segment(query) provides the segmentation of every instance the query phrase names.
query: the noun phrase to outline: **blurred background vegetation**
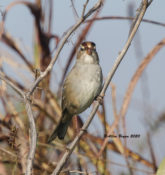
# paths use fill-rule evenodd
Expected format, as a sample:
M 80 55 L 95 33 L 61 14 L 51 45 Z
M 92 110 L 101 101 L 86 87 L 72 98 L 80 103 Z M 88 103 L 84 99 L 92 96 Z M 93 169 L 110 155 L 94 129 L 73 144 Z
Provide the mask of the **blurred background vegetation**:
M 165 115 L 163 108 L 165 106 L 164 99 L 164 94 L 159 87 L 164 88 L 164 65 L 160 68 L 157 62 L 161 65 L 165 62 L 160 61 L 164 54 L 161 50 L 151 68 L 152 74 L 142 70 L 143 74 L 136 74 L 140 69 L 139 65 L 143 63 L 145 69 L 149 62 L 144 61 L 149 52 L 152 59 L 160 48 L 153 52 L 153 48 L 157 48 L 162 40 L 162 48 L 164 44 L 163 35 L 165 24 L 160 23 L 154 18 L 155 21 L 148 21 L 141 32 L 143 35 L 142 37 L 138 31 L 134 42 L 130 49 L 134 50 L 131 56 L 136 58 L 133 63 L 126 55 L 123 65 L 110 86 L 104 99 L 103 104 L 98 110 L 97 115 L 87 131 L 83 136 L 64 168 L 61 174 L 99 174 L 103 175 L 118 174 L 124 175 L 129 174 L 133 175 L 148 174 L 155 174 L 160 160 L 164 157 L 165 151 L 161 150 L 165 143 L 163 139 Z M 47 144 L 47 140 L 60 118 L 61 112 L 60 104 L 61 94 L 61 89 L 65 76 L 72 65 L 78 48 L 81 42 L 85 40 L 91 40 L 96 42 L 104 75 L 106 77 L 107 73 L 110 69 L 113 61 L 127 38 L 131 21 L 131 17 L 136 14 L 136 10 L 139 4 L 130 2 L 125 3 L 121 0 L 116 6 L 114 1 L 109 2 L 105 1 L 100 10 L 96 11 L 69 39 L 65 45 L 53 69 L 43 81 L 39 85 L 32 96 L 31 100 L 35 117 L 38 136 L 37 145 L 33 170 L 34 174 L 39 174 L 46 175 L 51 173 L 59 161 L 62 155 L 81 128 L 90 111 L 88 110 L 79 116 L 75 116 L 63 142 L 57 139 L 51 144 Z M 28 92 L 29 87 L 40 74 L 40 72 L 45 70 L 54 56 L 57 48 L 61 40 L 69 29 L 81 15 L 80 15 L 83 8 L 84 1 L 78 2 L 75 0 L 59 3 L 53 0 L 46 1 L 42 0 L 36 0 L 34 1 L 9 1 L 5 8 L 1 8 L 0 51 L 0 71 L 4 73 L 5 77 L 11 81 L 25 92 Z M 0 81 L 0 174 L 4 175 L 15 174 L 20 175 L 25 173 L 26 163 L 29 147 L 29 125 L 23 101 L 20 96 L 3 81 Z M 120 113 L 127 100 L 134 89 L 128 89 L 132 84 L 137 85 L 140 96 L 134 96 L 128 109 L 133 112 L 127 114 L 127 108 L 121 121 L 117 119 Z M 117 122 L 117 126 L 109 138 L 109 141 L 104 150 L 100 152 L 107 133 L 113 125 L 114 120 Z M 14 30 L 21 30 L 23 35 L 18 38 L 9 32 L 10 24 Z M 123 22 L 127 19 L 122 13 L 122 6 L 126 6 L 126 12 L 130 19 L 125 28 Z M 18 15 L 22 16 L 21 10 L 25 11 L 28 9 L 27 15 L 30 19 L 25 17 L 20 24 Z M 159 101 L 152 101 L 152 93 L 157 94 L 161 93 L 162 99 Z M 144 35 L 148 34 L 151 25 L 151 30 L 160 29 L 159 35 L 151 33 L 145 39 Z M 96 1 L 90 1 L 87 7 L 88 10 Z M 26 26 L 26 21 L 34 19 L 30 26 Z M 18 13 L 13 21 L 7 20 L 16 13 Z M 25 41 L 25 36 L 31 37 L 30 42 Z M 164 106 L 160 109 L 156 109 L 160 102 Z M 111 26 L 107 25 L 113 18 L 114 23 Z M 123 16 L 111 16 L 111 13 L 122 15 Z M 119 133 L 123 136 L 128 135 L 128 138 L 119 137 Z M 153 3 L 150 10 L 156 5 Z M 139 77 L 141 83 L 137 84 Z M 57 26 L 62 25 L 62 30 Z M 134 77 L 138 80 L 134 83 Z M 108 8 L 110 11 L 103 11 Z M 153 36 L 154 40 L 149 41 Z M 160 79 L 158 84 L 156 79 Z M 160 151 L 155 153 L 155 149 Z M 144 46 L 146 41 L 147 48 Z M 137 119 L 139 115 L 141 119 Z M 109 52 L 116 52 L 112 54 Z

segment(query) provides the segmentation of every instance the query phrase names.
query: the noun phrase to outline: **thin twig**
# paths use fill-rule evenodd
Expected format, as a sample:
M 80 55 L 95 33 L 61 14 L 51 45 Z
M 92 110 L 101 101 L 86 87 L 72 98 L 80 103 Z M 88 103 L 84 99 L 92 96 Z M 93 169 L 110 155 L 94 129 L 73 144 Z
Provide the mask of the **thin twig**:
M 10 33 L 6 33 L 6 32 L 2 34 L 1 39 L 6 45 L 14 50 L 22 59 L 30 70 L 33 72 L 33 68 L 34 69 L 32 65 L 21 51 L 16 42 L 16 40 L 15 42 L 13 38 L 12 40 L 12 37 L 8 34 Z
M 36 130 L 33 113 L 31 108 L 31 104 L 29 99 L 32 94 L 41 80 L 43 80 L 44 77 L 46 77 L 53 67 L 53 66 L 57 59 L 59 54 L 63 47 L 65 43 L 71 34 L 84 22 L 87 17 L 88 17 L 94 12 L 101 6 L 103 0 L 99 0 L 94 6 L 94 7 L 90 9 L 86 15 L 82 18 L 80 18 L 76 24 L 66 33 L 61 44 L 58 48 L 54 58 L 52 60 L 49 65 L 46 69 L 38 78 L 33 84 L 29 92 L 25 95 L 20 89 L 16 87 L 10 82 L 8 82 L 1 74 L 2 79 L 3 79 L 20 94 L 24 97 L 24 99 L 28 116 L 30 127 L 30 139 L 31 137 L 30 145 L 30 149 L 27 161 L 26 175 L 31 175 L 32 173 L 32 169 L 34 156 L 36 147 L 36 143 L 37 137 Z M 20 2 L 22 2 L 21 0 Z
M 71 0 L 71 4 L 73 5 L 71 5 L 74 13 L 76 17 L 77 20 L 79 17 L 74 4 L 73 0 Z
M 17 155 L 12 152 L 11 152 L 8 150 L 2 147 L 0 147 L 0 151 L 5 153 L 6 154 L 10 155 L 10 157 L 11 155 L 13 159 L 18 157 L 17 156 Z
M 28 97 L 26 97 L 25 102 L 26 109 L 29 121 L 30 127 L 30 140 L 31 138 L 30 144 L 29 153 L 27 161 L 27 164 L 26 171 L 25 175 L 31 175 L 32 173 L 33 162 L 35 153 L 37 140 L 37 136 L 35 124 L 34 118 L 31 106 L 30 99 L 29 101 Z
M 144 3 L 146 4 L 146 8 L 148 8 L 152 1 L 153 0 L 149 0 L 151 1 L 149 3 L 148 0 L 147 1 L 143 0 L 142 1 L 142 2 L 139 7 L 136 11 L 137 11 L 137 13 L 131 25 L 129 33 L 133 32 L 132 31 L 132 30 L 136 24 L 136 23 L 139 18 L 140 12 L 142 11 Z
M 53 0 L 49 1 L 49 12 L 48 16 L 49 14 L 48 23 L 48 34 L 50 35 L 52 27 L 52 21 L 53 11 L 54 3 L 53 5 Z M 47 3 L 47 2 L 46 1 L 46 3 Z
M 141 14 L 138 15 L 138 19 L 137 19 L 135 24 L 131 31 L 131 32 L 125 45 L 123 49 L 117 58 L 112 69 L 108 75 L 108 77 L 102 90 L 101 95 L 102 96 L 104 96 L 104 94 L 108 86 L 108 85 L 112 78 L 119 65 L 127 51 L 136 32 L 139 26 L 146 11 L 147 7 L 147 2 L 149 1 L 145 0 L 142 0 L 143 7 L 139 13 Z M 112 126 L 108 132 L 108 135 L 110 135 L 113 131 L 118 123 L 119 119 L 117 119 L 116 119 L 112 125 Z M 98 156 L 102 156 L 101 155 L 105 147 L 108 142 L 109 138 L 107 137 L 104 142 L 102 146 L 98 155 Z M 121 116 L 119 114 L 119 117 L 118 118 Z
M 63 84 L 63 80 L 64 82 L 65 77 L 70 65 L 71 65 L 71 63 L 73 60 L 73 58 L 76 53 L 77 49 L 83 40 L 84 40 L 91 28 L 94 23 L 96 17 L 99 15 L 100 11 L 98 10 L 87 25 L 85 26 L 81 32 L 81 34 L 77 37 L 77 41 L 75 42 L 75 46 L 71 52 L 70 57 L 69 55 L 68 61 L 64 69 L 64 70 L 61 80 L 59 84 L 59 88 L 60 90 Z
M 148 167 L 148 168 L 152 168 L 155 166 L 148 160 L 147 160 L 143 157 L 137 153 L 133 151 L 128 148 L 127 149 L 126 151 L 130 159 L 134 160 L 132 161 L 138 162 Z M 121 154 L 122 153 L 120 149 L 118 148 L 120 147 L 117 147 L 115 142 L 113 142 L 109 141 L 107 145 L 107 149 L 112 151 L 118 154 Z M 100 146 L 103 144 L 104 140 L 103 138 L 97 137 L 90 134 L 86 134 L 87 138 L 88 138 L 92 141 Z
M 83 21 L 95 11 L 101 6 L 102 0 L 99 0 L 95 5 L 94 7 L 90 9 L 88 13 L 83 17 L 85 18 L 80 18 L 80 20 L 68 31 L 63 40 L 61 44 L 57 50 L 57 51 L 54 58 L 52 60 L 49 65 L 43 73 L 41 73 L 41 74 L 36 81 L 35 81 L 30 90 L 27 94 L 25 102 L 30 125 L 30 135 L 31 139 L 29 155 L 28 157 L 27 164 L 26 175 L 31 175 L 32 171 L 33 162 L 36 146 L 37 135 L 36 132 L 34 118 L 29 99 L 32 94 L 40 81 L 50 72 L 53 67 L 54 64 L 57 59 L 59 54 L 63 47 L 65 43 L 69 37 L 73 32 L 74 31 L 80 26 Z
M 134 20 L 134 17 L 130 17 L 116 16 L 103 16 L 101 17 L 97 17 L 96 16 L 95 21 L 108 20 Z M 146 23 L 158 25 L 164 27 L 165 27 L 165 23 L 163 23 L 151 20 L 145 19 L 144 19 L 141 21 Z M 91 22 L 91 19 L 87 20 L 86 19 L 85 23 Z
M 142 11 L 140 13 L 139 18 L 136 23 L 123 49 L 120 53 L 116 60 L 112 69 L 109 73 L 102 90 L 100 94 L 100 96 L 104 97 L 105 92 L 108 87 L 111 80 L 119 65 L 127 51 L 136 32 L 139 26 L 147 8 L 147 0 L 144 0 L 143 7 Z M 64 154 L 60 161 L 57 165 L 52 175 L 58 175 L 63 167 L 65 163 L 69 158 L 75 147 L 77 143 L 88 127 L 92 120 L 99 106 L 99 102 L 97 101 L 92 111 L 87 120 L 84 124 L 82 128 L 78 134 L 70 145 L 67 150 Z M 99 1 L 100 3 L 102 2 L 100 1 Z
M 132 22 L 130 29 L 129 34 L 131 33 L 133 28 L 134 28 L 134 26 L 139 18 L 140 12 L 141 12 L 143 8 L 143 4 L 142 2 L 136 11 L 136 14 Z
M 85 130 L 89 125 L 93 118 L 93 117 L 95 114 L 98 108 L 99 104 L 100 103 L 96 102 L 98 104 L 96 105 L 95 105 L 93 110 L 88 118 L 88 120 L 87 120 L 78 134 L 70 145 L 67 150 L 64 154 L 60 161 L 57 165 L 54 171 L 51 175 L 58 175 L 66 162 L 68 160 L 76 145 L 79 140 L 84 133 Z
M 44 77 L 46 77 L 47 74 L 52 70 L 53 66 L 57 59 L 65 43 L 72 33 L 84 22 L 87 17 L 88 17 L 99 8 L 100 8 L 101 4 L 102 6 L 102 1 L 104 0 L 99 0 L 94 6 L 94 7 L 90 9 L 86 15 L 82 18 L 80 18 L 76 24 L 68 31 L 64 37 L 62 42 L 60 46 L 58 48 L 54 57 L 51 61 L 49 65 L 44 72 L 42 72 L 40 76 L 38 78 L 34 83 L 31 88 L 28 94 L 28 95 L 32 95 L 32 94 L 36 88 L 37 86 L 40 82 L 41 81 L 42 81 Z
M 19 94 L 24 98 L 25 96 L 24 92 L 17 86 L 5 77 L 3 73 L 1 71 L 0 74 L 0 79 L 2 79 L 4 81 L 11 87 Z
M 156 157 L 155 156 L 152 143 L 151 140 L 150 134 L 148 132 L 147 135 L 147 139 L 150 153 L 152 161 L 154 168 L 153 166 L 153 170 L 156 174 L 157 168 Z
M 126 150 L 127 150 L 127 139 L 128 138 L 124 137 L 124 142 L 123 146 L 124 150 L 123 156 L 127 165 L 128 169 L 130 175 L 133 175 L 134 173 L 131 165 L 130 164 L 128 157 L 128 154 Z M 122 124 L 124 135 L 125 137 L 127 135 L 127 131 L 125 117 L 123 117 L 122 120 Z
M 85 11 L 88 3 L 89 1 L 90 0 L 86 0 L 86 3 L 84 4 L 82 13 L 81 17 L 84 18 Z
M 90 123 L 92 119 L 88 118 L 87 122 L 84 125 L 82 129 L 71 144 L 68 149 L 70 151 L 66 151 L 59 163 L 57 165 L 55 169 L 52 174 L 53 175 L 58 175 L 63 167 L 65 163 L 69 158 L 75 147 L 80 138 L 83 134 L 85 129 L 87 128 Z M 103 0 L 99 0 L 94 6 L 94 7 L 89 10 L 84 17 L 81 17 L 77 23 L 72 27 L 70 31 L 68 31 L 68 32 L 64 38 L 64 39 L 61 45 L 56 53 L 55 58 L 54 56 L 54 60 L 53 61 L 52 59 L 53 65 L 56 60 L 58 56 L 58 52 L 59 50 L 59 53 L 67 39 L 74 30 L 77 29 L 78 26 L 89 16 L 98 9 L 99 9 L 102 4 Z M 94 116 L 95 113 L 94 114 L 90 113 Z M 95 109 L 95 111 L 96 112 L 97 109 Z M 47 71 L 46 69 L 45 71 Z M 49 69 L 49 66 L 48 67 Z M 33 89 L 32 90 L 33 92 Z M 99 104 L 98 105 L 99 107 Z
M 130 167 L 135 171 L 140 172 L 144 174 L 145 173 L 147 175 L 155 175 L 155 173 L 153 173 L 153 172 L 142 169 L 141 169 L 134 167 Z M 107 161 L 112 165 L 119 166 L 121 168 L 122 167 L 123 168 L 127 168 L 127 165 L 121 164 L 117 162 L 111 161 Z
M 30 101 L 28 95 L 27 97 L 25 92 L 24 92 L 9 80 L 4 76 L 2 72 L 0 72 L 0 79 L 2 79 L 4 81 L 10 86 L 19 94 L 24 98 L 24 100 L 25 104 L 28 117 L 30 126 L 30 138 L 31 140 L 30 145 L 28 158 L 27 160 L 26 175 L 31 175 L 32 171 L 33 161 L 35 153 L 37 137 L 35 123 L 33 113 L 31 107 Z
M 117 116 L 117 112 L 118 114 L 117 109 L 116 103 L 117 105 L 116 98 L 116 86 L 115 85 L 111 83 L 110 86 L 111 84 L 111 90 L 112 104 L 112 109 L 114 117 L 115 119 Z
M 120 112 L 119 116 L 117 118 L 113 123 L 110 130 L 108 131 L 108 135 L 110 135 L 116 127 L 118 125 L 118 121 L 126 115 L 126 112 L 128 108 L 132 95 L 134 89 L 137 82 L 145 68 L 149 63 L 152 59 L 163 46 L 165 46 L 165 38 L 159 42 L 149 53 L 142 62 L 135 73 L 131 80 L 131 83 L 130 83 L 128 88 L 127 89 Z M 101 153 L 104 149 L 104 148 L 108 142 L 109 138 L 107 138 L 104 140 L 104 144 L 103 142 L 102 147 L 100 151 L 99 155 L 101 155 Z

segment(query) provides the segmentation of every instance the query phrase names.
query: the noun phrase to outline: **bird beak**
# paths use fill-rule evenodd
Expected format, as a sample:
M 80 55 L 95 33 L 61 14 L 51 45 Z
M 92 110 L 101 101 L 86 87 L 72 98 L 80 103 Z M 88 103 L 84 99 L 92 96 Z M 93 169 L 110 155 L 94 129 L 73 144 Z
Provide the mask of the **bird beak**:
M 87 54 L 90 55 L 92 54 L 92 49 L 88 48 L 87 50 Z

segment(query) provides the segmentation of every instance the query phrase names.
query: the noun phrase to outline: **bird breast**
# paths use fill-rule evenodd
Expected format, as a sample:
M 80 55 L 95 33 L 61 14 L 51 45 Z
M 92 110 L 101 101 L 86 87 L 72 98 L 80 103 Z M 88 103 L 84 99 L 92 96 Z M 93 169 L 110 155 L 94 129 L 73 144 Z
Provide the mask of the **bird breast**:
M 102 83 L 102 74 L 100 66 L 97 64 L 75 64 L 75 65 L 71 71 L 68 75 L 65 81 L 64 86 L 63 92 L 65 107 L 73 114 L 78 114 L 82 112 L 88 107 L 90 106 L 93 101 L 99 94 L 101 89 Z

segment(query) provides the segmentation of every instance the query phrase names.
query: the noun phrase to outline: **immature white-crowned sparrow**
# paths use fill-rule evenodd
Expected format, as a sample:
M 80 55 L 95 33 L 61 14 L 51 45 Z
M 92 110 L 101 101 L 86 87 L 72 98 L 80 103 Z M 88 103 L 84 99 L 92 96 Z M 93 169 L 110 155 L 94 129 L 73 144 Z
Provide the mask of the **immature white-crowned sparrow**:
M 80 46 L 80 50 L 78 51 L 76 63 L 70 72 L 67 76 L 64 82 L 62 94 L 62 116 L 60 121 L 53 133 L 48 140 L 48 142 L 50 142 L 56 138 L 57 135 L 59 139 L 64 139 L 67 129 L 71 120 L 73 116 L 82 112 L 88 108 L 94 100 L 99 94 L 101 90 L 102 86 L 102 72 L 101 68 L 99 64 L 99 58 L 96 49 L 95 43 L 91 42 L 83 42 Z

